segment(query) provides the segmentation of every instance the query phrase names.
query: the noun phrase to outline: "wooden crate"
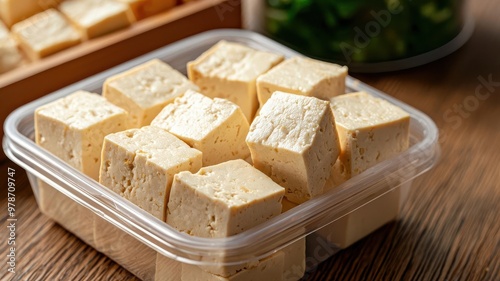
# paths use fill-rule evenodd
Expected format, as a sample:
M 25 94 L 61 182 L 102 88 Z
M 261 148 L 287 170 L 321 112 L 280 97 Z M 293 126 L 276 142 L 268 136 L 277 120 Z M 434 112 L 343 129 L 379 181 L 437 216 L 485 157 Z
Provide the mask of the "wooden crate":
M 26 103 L 94 74 L 98 73 L 123 62 L 176 41 L 204 31 L 220 28 L 241 28 L 241 2 L 236 0 L 199 0 L 189 2 L 157 15 L 147 18 L 135 23 L 131 27 L 83 43 L 38 61 L 0 75 L 0 122 L 1 126 L 0 135 L 3 139 L 3 123 L 10 112 Z M 2 150 L 0 154 L 0 161 L 6 158 Z

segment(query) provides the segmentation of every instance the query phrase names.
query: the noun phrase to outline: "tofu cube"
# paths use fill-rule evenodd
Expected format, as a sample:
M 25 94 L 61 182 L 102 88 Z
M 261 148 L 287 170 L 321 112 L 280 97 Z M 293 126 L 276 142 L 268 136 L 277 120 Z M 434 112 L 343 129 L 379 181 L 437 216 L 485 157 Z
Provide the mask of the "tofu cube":
M 336 125 L 339 136 L 341 149 L 338 162 L 335 166 L 336 173 L 336 177 L 346 180 L 361 173 L 376 164 L 392 157 L 408 148 L 409 144 L 409 132 L 410 118 L 409 114 L 400 108 L 382 99 L 374 97 L 364 92 L 358 92 L 335 97 L 331 99 L 331 106 L 336 118 Z
M 240 233 L 265 221 L 281 213 L 281 201 L 284 194 L 284 189 L 262 173 L 243 160 L 239 159 L 212 166 L 202 168 L 195 174 L 188 172 L 181 172 L 175 175 L 168 206 L 167 223 L 182 232 L 201 237 L 226 237 Z
M 203 154 L 203 166 L 207 166 L 221 163 L 227 161 L 237 159 L 246 159 L 250 154 L 245 139 L 249 129 L 249 124 L 238 106 L 227 100 L 216 98 L 213 100 L 201 94 L 189 89 L 183 96 L 176 98 L 174 102 L 166 106 L 156 118 L 152 121 L 151 125 L 162 128 L 175 135 L 192 147 L 200 150 Z
M 119 0 L 117 1 L 122 2 L 128 5 L 132 11 L 134 15 L 136 20 L 140 20 L 150 16 L 154 15 L 171 8 L 176 5 L 176 0 Z
M 0 74 L 4 73 L 21 65 L 23 61 L 23 58 L 18 49 L 16 41 L 10 36 L 9 31 L 1 21 L 0 24 Z
M 44 1 L 36 0 L 0 0 L 0 19 L 9 27 L 16 23 L 21 21 L 34 15 L 46 9 L 57 6 L 59 0 L 48 0 Z
M 364 92 L 357 92 L 331 98 L 331 106 L 336 118 L 336 124 L 341 144 L 341 153 L 332 171 L 332 175 L 325 187 L 326 191 L 332 189 L 378 163 L 390 158 L 407 149 L 409 145 L 409 135 L 410 115 L 400 108 L 382 99 L 374 97 Z M 397 188 L 385 194 L 378 194 L 366 199 L 367 204 L 318 231 L 318 235 L 327 242 L 342 248 L 346 248 L 382 226 L 398 217 L 400 206 L 406 197 L 398 181 L 392 182 L 387 181 L 387 190 L 396 187 Z
M 251 125 L 246 141 L 250 149 L 254 166 L 269 176 L 277 183 L 286 188 L 286 198 L 290 201 L 296 203 L 302 203 L 314 197 L 323 193 L 323 187 L 330 175 L 332 167 L 340 152 L 334 117 L 328 101 L 324 101 L 316 98 L 279 92 L 275 92 L 266 104 L 261 108 L 260 112 Z
M 345 81 L 348 71 L 346 66 L 342 66 L 335 64 L 316 60 L 304 57 L 294 57 L 284 61 L 270 70 L 257 78 L 257 89 L 258 99 L 261 106 L 268 100 L 275 91 L 280 91 L 300 95 L 317 97 L 318 99 L 328 100 L 333 97 L 345 93 Z
M 123 108 L 129 112 L 129 123 L 132 128 L 136 128 L 149 125 L 156 116 L 167 104 L 172 102 L 175 98 L 185 93 L 189 89 L 196 90 L 199 88 L 190 82 L 186 77 L 160 60 L 155 59 L 133 68 L 125 72 L 111 77 L 106 80 L 103 87 L 103 96 L 113 103 Z
M 204 53 L 194 61 L 188 63 L 188 76 L 195 84 L 199 86 L 202 93 L 212 98 L 218 97 L 227 99 L 238 105 L 242 110 L 250 123 L 258 106 L 256 90 L 256 80 L 258 76 L 264 73 L 283 60 L 283 56 L 263 51 L 258 51 L 240 44 L 221 41 L 215 45 Z
M 35 112 L 35 133 L 36 143 L 73 167 L 94 179 L 98 181 L 101 155 L 102 143 L 105 136 L 109 134 L 127 129 L 127 112 L 121 108 L 115 106 L 99 95 L 83 91 L 78 91 L 70 95 L 40 107 Z
M 159 219 L 165 222 L 166 208 L 174 175 L 182 171 L 196 172 L 201 168 L 202 154 L 197 150 L 192 148 L 171 134 L 159 128 L 148 126 L 137 129 L 131 129 L 105 136 L 102 152 L 102 161 L 100 173 L 100 183 Z
M 251 267 L 243 269 L 233 275 L 225 277 L 207 272 L 197 266 L 184 263 L 182 265 L 182 281 L 251 281 L 264 280 L 283 281 L 284 262 L 284 253 L 280 251 L 264 259 L 255 264 Z
M 75 45 L 81 42 L 81 37 L 77 30 L 57 11 L 53 8 L 37 14 L 12 26 L 12 34 L 17 40 L 22 48 L 31 60 L 36 60 L 50 55 Z
M 59 5 L 59 9 L 78 29 L 84 39 L 91 39 L 129 26 L 134 20 L 132 12 L 127 4 L 109 0 L 66 0 Z

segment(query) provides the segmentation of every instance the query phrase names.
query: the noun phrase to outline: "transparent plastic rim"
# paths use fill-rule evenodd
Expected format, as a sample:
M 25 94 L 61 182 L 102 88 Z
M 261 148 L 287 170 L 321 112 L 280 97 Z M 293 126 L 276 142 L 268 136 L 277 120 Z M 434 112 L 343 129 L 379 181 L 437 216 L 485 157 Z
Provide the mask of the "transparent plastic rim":
M 3 145 L 6 155 L 24 169 L 50 184 L 64 194 L 155 250 L 165 256 L 185 263 L 209 265 L 232 265 L 262 258 L 282 248 L 353 211 L 368 202 L 359 203 L 365 198 L 383 190 L 384 177 L 395 174 L 406 182 L 430 169 L 436 162 L 439 155 L 439 147 L 437 143 L 438 131 L 433 121 L 423 113 L 351 77 L 347 77 L 347 86 L 358 91 L 363 90 L 387 100 L 405 109 L 411 116 L 411 130 L 419 132 L 422 136 L 420 141 L 395 158 L 382 162 L 334 189 L 264 223 L 237 235 L 225 238 L 200 238 L 181 233 L 92 180 L 41 148 L 27 137 L 33 132 L 33 128 L 23 131 L 19 130 L 32 116 L 37 107 L 110 76 L 119 69 L 126 69 L 156 57 L 170 55 L 174 56 L 181 50 L 205 41 L 222 40 L 238 40 L 255 43 L 286 56 L 295 56 L 300 54 L 264 36 L 248 31 L 226 29 L 206 32 L 177 42 L 74 84 L 23 106 L 11 113 L 5 122 Z M 406 168 L 411 169 L 414 173 L 407 175 L 397 174 Z

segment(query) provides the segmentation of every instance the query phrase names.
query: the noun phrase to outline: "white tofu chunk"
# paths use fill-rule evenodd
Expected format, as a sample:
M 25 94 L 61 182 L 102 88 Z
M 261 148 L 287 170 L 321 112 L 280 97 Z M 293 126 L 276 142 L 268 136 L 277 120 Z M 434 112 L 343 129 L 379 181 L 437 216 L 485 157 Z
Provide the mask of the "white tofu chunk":
M 17 42 L 10 36 L 9 31 L 0 20 L 0 74 L 4 73 L 15 68 L 19 66 L 23 63 L 23 58 L 17 47 L 18 47 Z
M 33 16 L 12 26 L 12 33 L 19 43 L 21 47 L 31 60 L 36 60 L 50 55 L 75 45 L 81 42 L 81 38 L 78 32 L 59 12 L 54 9 L 50 9 Z
M 132 11 L 134 15 L 136 20 L 140 20 L 145 18 L 159 13 L 166 10 L 170 9 L 176 5 L 176 0 L 119 0 L 117 1 L 122 2 L 128 5 Z
M 390 158 L 407 149 L 409 145 L 409 130 L 410 118 L 409 114 L 398 107 L 382 99 L 374 97 L 364 92 L 358 92 L 335 97 L 331 99 L 331 106 L 336 118 L 336 125 L 339 136 L 341 148 L 337 170 L 337 177 L 348 179 L 359 174 L 378 163 Z
M 59 9 L 78 29 L 84 39 L 91 39 L 129 26 L 134 20 L 132 12 L 127 4 L 109 0 L 65 0 L 59 5 Z
M 189 89 L 196 90 L 199 88 L 190 82 L 185 76 L 165 63 L 157 59 L 154 59 L 120 74 L 111 77 L 106 80 L 103 87 L 103 96 L 113 103 L 123 108 L 129 112 L 129 123 L 132 128 L 136 128 L 149 125 L 156 116 L 167 104 L 172 102 L 177 97 L 185 93 Z
M 228 99 L 240 107 L 250 123 L 258 106 L 256 87 L 256 80 L 258 76 L 264 73 L 283 60 L 283 56 L 263 51 L 258 51 L 240 44 L 221 41 L 215 45 L 204 53 L 194 61 L 188 63 L 188 76 L 195 84 L 199 86 L 202 93 L 212 98 L 218 97 Z
M 182 263 L 182 281 L 253 281 L 268 280 L 279 281 L 283 280 L 284 260 L 284 253 L 280 251 L 260 261 L 249 268 L 243 269 L 233 275 L 225 277 L 207 272 L 198 266 Z
M 167 223 L 182 232 L 201 237 L 226 237 L 240 233 L 257 225 L 281 213 L 281 201 L 284 194 L 284 189 L 262 173 L 243 160 L 239 159 L 212 166 L 202 168 L 195 174 L 188 172 L 181 172 L 174 176 L 174 180 L 168 205 Z
M 148 126 L 137 129 L 132 129 L 107 135 L 104 140 L 102 152 L 102 161 L 99 179 L 100 183 L 159 219 L 165 222 L 166 208 L 174 175 L 182 171 L 197 172 L 201 167 L 202 153 L 192 148 L 171 134 L 159 128 Z
M 35 112 L 35 133 L 36 143 L 73 167 L 94 179 L 98 181 L 102 143 L 105 136 L 109 134 L 127 129 L 127 112 L 121 108 L 115 106 L 99 95 L 83 91 L 78 91 L 70 95 L 40 107 Z
M 280 91 L 300 95 L 317 97 L 318 99 L 328 100 L 333 97 L 345 93 L 345 81 L 348 71 L 346 66 L 342 66 L 335 64 L 316 60 L 304 57 L 294 57 L 284 61 L 270 70 L 257 78 L 257 89 L 258 99 L 261 106 L 268 100 L 275 91 Z
M 332 176 L 325 187 L 326 191 L 334 188 L 352 177 L 357 175 L 380 162 L 388 159 L 407 149 L 409 145 L 409 131 L 410 117 L 408 113 L 386 101 L 363 92 L 358 92 L 335 97 L 331 99 L 331 105 L 336 117 L 336 124 L 341 144 L 341 153 L 332 171 Z M 406 195 L 399 187 L 394 190 L 377 198 L 370 202 L 371 198 L 366 199 L 367 204 L 316 232 L 328 242 L 336 245 L 341 248 L 347 247 L 389 222 L 397 218 L 401 203 L 406 199 Z M 387 181 L 387 189 L 394 188 L 401 183 Z
M 57 6 L 59 0 L 42 1 L 38 0 L 0 0 L 0 19 L 9 27 L 16 23 L 21 21 L 34 15 L 46 9 Z
M 290 202 L 301 203 L 323 193 L 323 187 L 330 175 L 335 160 L 339 154 L 339 143 L 334 123 L 335 121 L 328 101 L 324 101 L 316 98 L 279 92 L 275 92 L 269 100 L 261 109 L 259 114 L 252 123 L 246 140 L 250 149 L 254 166 L 269 176 L 277 183 L 286 188 L 286 197 Z
M 192 147 L 200 150 L 203 154 L 203 166 L 207 166 L 221 163 L 227 161 L 237 159 L 245 159 L 251 154 L 245 142 L 245 139 L 249 129 L 249 124 L 238 106 L 227 100 L 215 98 L 213 100 L 201 94 L 194 91 L 188 90 L 183 96 L 176 98 L 174 102 L 166 106 L 156 118 L 152 121 L 151 125 L 164 129 L 178 137 Z

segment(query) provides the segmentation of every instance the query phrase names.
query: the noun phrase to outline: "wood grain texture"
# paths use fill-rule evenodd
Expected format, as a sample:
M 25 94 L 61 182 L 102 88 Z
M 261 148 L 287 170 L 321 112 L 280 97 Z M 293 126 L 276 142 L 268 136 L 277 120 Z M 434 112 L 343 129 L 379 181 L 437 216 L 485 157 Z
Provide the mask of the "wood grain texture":
M 478 0 L 471 4 L 476 20 L 476 29 L 470 41 L 457 52 L 445 58 L 425 66 L 400 72 L 372 75 L 354 75 L 359 79 L 425 112 L 436 122 L 441 132 L 442 157 L 435 168 L 415 181 L 410 196 L 399 221 L 385 226 L 366 238 L 324 262 L 314 271 L 307 274 L 306 280 L 500 280 L 500 86 L 493 87 L 488 98 L 480 102 L 474 110 L 466 111 L 459 121 L 451 121 L 444 115 L 455 106 L 470 101 L 480 83 L 478 76 L 500 82 L 500 18 L 500 8 L 494 0 Z M 20 168 L 16 168 L 17 191 L 18 241 L 18 253 L 17 275 L 9 275 L 3 261 L 0 276 L 1 280 L 137 280 L 134 276 L 72 235 L 40 214 L 28 183 Z M 3 223 L 6 219 L 6 193 L 3 187 L 0 199 L 0 217 Z M 0 181 L 4 187 L 7 167 L 16 167 L 12 162 L 4 161 L 0 170 Z M 7 251 L 6 239 L 0 239 L 0 260 L 4 259 Z M 2 225 L 0 237 L 6 237 L 8 231 Z

